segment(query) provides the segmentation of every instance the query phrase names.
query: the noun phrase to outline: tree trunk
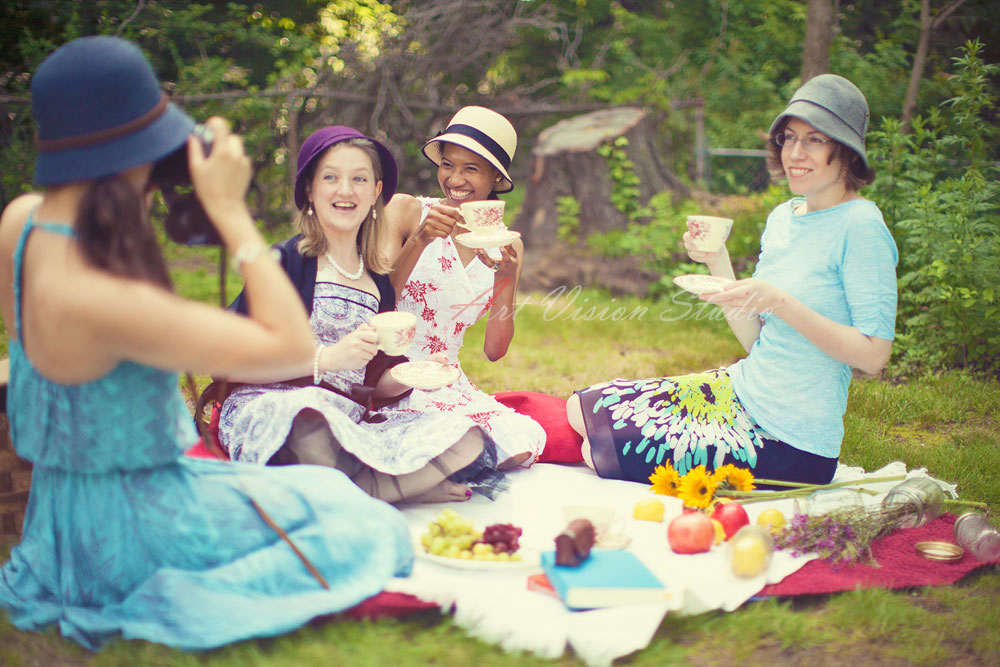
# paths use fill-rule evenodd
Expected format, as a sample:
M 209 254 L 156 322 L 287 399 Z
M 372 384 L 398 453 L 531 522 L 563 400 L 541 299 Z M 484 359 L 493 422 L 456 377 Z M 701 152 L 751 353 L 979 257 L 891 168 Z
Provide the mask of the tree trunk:
M 533 152 L 534 163 L 521 210 L 512 227 L 521 232 L 526 247 L 549 246 L 558 239 L 558 201 L 564 197 L 573 197 L 579 205 L 578 226 L 575 236 L 582 242 L 591 233 L 623 228 L 628 222 L 627 216 L 613 205 L 611 197 L 615 186 L 606 159 L 597 153 L 597 148 L 620 137 L 626 138 L 629 143 L 624 148 L 639 180 L 640 203 L 645 205 L 654 194 L 667 190 L 684 197 L 690 196 L 689 190 L 678 178 L 664 167 L 657 153 L 654 130 L 645 110 L 632 107 L 596 111 L 561 121 L 540 134 Z
M 803 46 L 803 55 L 801 75 L 801 80 L 803 84 L 815 76 L 829 71 L 829 50 L 832 38 L 835 15 L 832 0 L 809 0 L 807 11 L 807 21 Z
M 953 12 L 966 1 L 964 0 L 953 0 L 940 11 L 935 17 L 931 17 L 930 0 L 921 0 L 920 23 L 920 33 L 911 71 L 910 77 L 902 108 L 901 119 L 903 132 L 908 132 L 910 128 L 910 122 L 916 108 L 920 80 L 923 76 L 926 59 L 929 49 L 931 33 Z

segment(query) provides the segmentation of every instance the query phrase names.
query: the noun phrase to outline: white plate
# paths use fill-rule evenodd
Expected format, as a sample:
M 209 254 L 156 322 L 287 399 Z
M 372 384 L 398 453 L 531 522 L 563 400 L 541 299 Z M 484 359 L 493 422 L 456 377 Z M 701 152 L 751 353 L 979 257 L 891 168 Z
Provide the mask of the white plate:
M 688 274 L 684 275 L 673 277 L 674 284 L 686 291 L 690 292 L 697 295 L 716 293 L 721 291 L 734 281 L 731 279 L 703 274 Z
M 457 367 L 432 361 L 410 361 L 392 367 L 389 372 L 394 379 L 403 384 L 410 387 L 423 390 L 431 390 L 450 385 L 459 378 L 460 373 Z
M 523 559 L 519 561 L 495 561 L 454 558 L 434 555 L 427 553 L 419 542 L 415 546 L 415 550 L 418 557 L 437 564 L 455 569 L 478 571 L 514 571 L 539 567 L 540 559 L 538 552 L 521 549 L 517 552 Z
M 505 229 L 493 231 L 485 232 L 476 231 L 459 234 L 455 236 L 455 241 L 469 248 L 476 249 L 497 248 L 506 246 L 510 244 L 521 236 L 519 232 Z

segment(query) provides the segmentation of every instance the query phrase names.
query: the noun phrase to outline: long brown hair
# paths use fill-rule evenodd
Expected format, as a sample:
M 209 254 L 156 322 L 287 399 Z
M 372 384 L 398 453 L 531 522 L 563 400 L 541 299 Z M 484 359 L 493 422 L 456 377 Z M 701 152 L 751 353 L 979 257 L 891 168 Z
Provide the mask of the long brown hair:
M 390 261 L 378 251 L 379 246 L 378 241 L 384 234 L 386 219 L 382 196 L 378 195 L 374 205 L 359 228 L 356 240 L 356 247 L 367 268 L 375 273 L 387 274 L 391 268 Z M 328 250 L 328 245 L 317 216 L 306 213 L 311 204 L 307 203 L 305 207 L 298 211 L 293 222 L 294 229 L 304 236 L 298 243 L 299 252 L 308 257 L 317 257 Z M 359 148 L 369 157 L 376 182 L 383 181 L 383 168 L 375 145 L 366 139 L 352 138 L 334 144 L 312 160 L 308 166 L 305 176 L 308 189 L 311 185 L 317 166 L 328 151 L 336 147 L 346 145 Z
M 85 258 L 91 265 L 117 275 L 150 282 L 171 290 L 172 284 L 168 269 L 141 195 L 118 173 L 96 179 L 80 202 L 75 228 L 78 243 Z

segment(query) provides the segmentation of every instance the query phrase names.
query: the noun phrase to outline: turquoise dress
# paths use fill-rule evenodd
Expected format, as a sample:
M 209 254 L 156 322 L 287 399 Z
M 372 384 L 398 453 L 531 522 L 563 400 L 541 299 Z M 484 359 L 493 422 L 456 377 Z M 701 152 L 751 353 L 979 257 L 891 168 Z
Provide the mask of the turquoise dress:
M 197 439 L 192 420 L 179 391 L 177 374 L 123 361 L 101 379 L 77 385 L 58 384 L 40 375 L 24 354 L 21 309 L 21 264 L 24 247 L 34 225 L 29 219 L 14 256 L 15 323 L 19 341 L 11 340 L 8 406 L 13 444 L 21 456 L 35 464 L 22 539 L 0 571 L 0 605 L 19 629 L 36 630 L 57 623 L 62 634 L 93 650 L 112 637 L 139 638 L 184 649 L 208 649 L 247 638 L 276 635 L 293 629 L 318 616 L 343 610 L 379 592 L 390 577 L 408 575 L 414 554 L 404 515 L 390 505 L 369 497 L 338 470 L 316 466 L 269 467 L 185 458 L 181 453 Z M 331 587 L 325 591 L 290 548 L 258 515 L 247 498 L 256 500 L 289 535 Z M 50 232 L 72 234 L 65 226 L 37 225 Z

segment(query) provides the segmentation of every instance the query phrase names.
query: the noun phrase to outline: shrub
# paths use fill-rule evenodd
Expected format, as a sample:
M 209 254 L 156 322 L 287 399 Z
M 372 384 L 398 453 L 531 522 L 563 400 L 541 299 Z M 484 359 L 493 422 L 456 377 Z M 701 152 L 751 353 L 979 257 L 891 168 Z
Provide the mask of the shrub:
M 872 133 L 871 156 L 879 161 L 877 179 L 869 194 L 882 210 L 899 248 L 899 304 L 894 352 L 896 373 L 904 374 L 958 367 L 995 372 L 1000 366 L 1000 328 L 996 327 L 1000 279 L 1000 197 L 999 170 L 989 150 L 996 146 L 997 128 L 981 121 L 996 105 L 996 97 L 989 89 L 989 77 L 1000 72 L 999 66 L 984 64 L 979 56 L 982 46 L 978 41 L 967 43 L 960 56 L 952 59 L 958 72 L 947 81 L 953 96 L 923 117 L 914 118 L 910 132 L 905 134 L 899 120 L 883 119 L 880 129 Z

